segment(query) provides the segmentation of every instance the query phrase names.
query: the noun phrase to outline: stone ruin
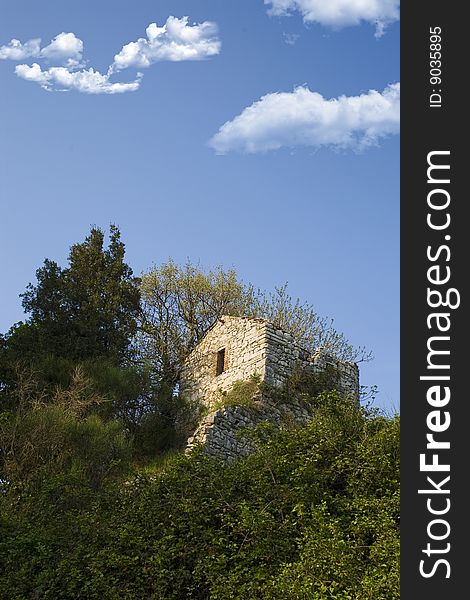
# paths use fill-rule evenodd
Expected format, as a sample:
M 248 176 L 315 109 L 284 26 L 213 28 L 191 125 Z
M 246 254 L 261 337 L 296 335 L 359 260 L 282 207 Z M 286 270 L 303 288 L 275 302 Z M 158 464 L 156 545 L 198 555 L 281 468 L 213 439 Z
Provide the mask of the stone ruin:
M 320 349 L 313 354 L 300 347 L 292 335 L 276 327 L 265 319 L 246 317 L 223 316 L 212 327 L 186 360 L 181 374 L 180 390 L 187 400 L 203 403 L 205 414 L 187 444 L 187 452 L 197 445 L 202 444 L 206 452 L 228 462 L 238 457 L 247 455 L 253 451 L 252 443 L 243 436 L 243 427 L 253 427 L 264 420 L 277 425 L 287 419 L 294 424 L 303 425 L 313 417 L 313 408 L 307 402 L 293 398 L 287 403 L 281 403 L 260 392 L 253 400 L 253 406 L 245 405 L 240 406 L 224 405 L 224 394 L 230 391 L 236 382 L 248 380 L 255 375 L 264 383 L 279 389 L 291 374 L 299 369 L 314 373 L 324 372 L 328 365 L 333 365 L 338 376 L 335 388 L 355 401 L 359 402 L 359 375 L 357 363 L 341 361 Z

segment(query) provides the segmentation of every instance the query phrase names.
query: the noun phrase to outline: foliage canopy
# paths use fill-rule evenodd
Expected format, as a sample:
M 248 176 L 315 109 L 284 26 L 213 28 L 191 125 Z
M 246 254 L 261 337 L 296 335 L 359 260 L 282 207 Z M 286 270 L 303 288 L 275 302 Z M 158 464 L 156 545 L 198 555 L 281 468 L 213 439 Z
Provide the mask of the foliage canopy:
M 398 600 L 399 419 L 388 419 L 362 411 L 332 391 L 311 398 L 318 410 L 308 427 L 275 431 L 266 426 L 258 432 L 258 452 L 221 469 L 220 463 L 199 452 L 191 456 L 173 455 L 161 468 L 151 472 L 140 471 L 118 486 L 107 484 L 99 488 L 91 500 L 83 492 L 81 505 L 74 498 L 57 513 L 54 500 L 59 488 L 62 499 L 73 495 L 62 480 L 47 478 L 38 494 L 43 500 L 39 503 L 19 502 L 13 494 L 5 493 L 1 499 L 2 522 L 0 596 L 7 590 L 10 598 L 94 598 L 234 600 L 249 598 L 307 600 Z

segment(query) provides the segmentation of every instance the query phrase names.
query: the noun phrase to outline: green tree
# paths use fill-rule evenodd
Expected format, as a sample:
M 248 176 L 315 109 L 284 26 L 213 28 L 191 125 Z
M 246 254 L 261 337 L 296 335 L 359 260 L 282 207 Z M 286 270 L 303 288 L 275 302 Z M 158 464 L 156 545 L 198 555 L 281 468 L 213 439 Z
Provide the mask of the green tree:
M 225 270 L 221 267 L 206 272 L 202 267 L 189 261 L 181 267 L 171 260 L 158 267 L 154 266 L 149 272 L 143 275 L 141 283 L 142 307 L 141 319 L 135 345 L 136 350 L 141 360 L 151 366 L 156 377 L 174 386 L 177 382 L 183 361 L 207 332 L 222 315 L 243 316 L 265 318 L 294 336 L 302 346 L 313 351 L 321 346 L 344 360 L 369 360 L 371 355 L 363 348 L 356 348 L 349 343 L 344 335 L 335 330 L 332 320 L 319 316 L 312 305 L 294 299 L 288 294 L 286 285 L 276 289 L 273 293 L 263 292 L 240 280 L 234 269 Z
M 71 384 L 76 367 L 80 365 L 96 384 L 97 391 L 113 401 L 106 405 L 107 417 L 130 413 L 125 404 L 129 401 L 137 405 L 140 391 L 136 389 L 136 380 L 143 381 L 145 375 L 134 373 L 135 369 L 127 360 L 131 340 L 136 331 L 140 303 L 139 280 L 133 276 L 131 269 L 124 260 L 125 250 L 118 227 L 110 226 L 109 243 L 106 248 L 104 232 L 94 226 L 84 241 L 71 247 L 67 265 L 64 269 L 48 258 L 36 273 L 37 280 L 35 284 L 30 283 L 21 298 L 28 319 L 13 326 L 8 333 L 0 337 L 0 400 L 4 409 L 15 410 L 15 388 L 20 384 L 18 373 L 24 373 L 24 367 L 33 368 L 38 382 L 53 395 L 57 386 L 66 388 Z M 122 372 L 123 368 L 127 375 L 126 382 Z
M 27 324 L 38 332 L 36 338 L 40 345 L 39 352 L 80 360 L 97 357 L 110 357 L 119 362 L 125 356 L 131 338 L 135 332 L 140 299 L 137 278 L 133 277 L 131 268 L 124 261 L 125 248 L 117 226 L 110 226 L 109 247 L 104 247 L 104 232 L 94 226 L 84 242 L 72 246 L 69 253 L 68 266 L 62 269 L 53 261 L 46 259 L 43 266 L 36 271 L 37 283 L 28 285 L 26 292 L 22 295 L 24 311 L 30 315 Z
M 31 370 L 25 368 L 18 378 L 19 384 L 13 393 L 15 397 L 15 412 L 0 412 L 0 478 L 4 486 L 32 494 L 55 481 L 90 490 L 99 488 L 107 478 L 114 476 L 126 469 L 129 463 L 131 444 L 120 423 L 115 420 L 103 421 L 96 413 L 96 407 L 106 403 L 107 399 L 97 395 L 92 384 L 79 367 L 74 371 L 69 388 L 57 388 L 51 397 L 47 396 Z
M 266 319 L 282 329 L 292 334 L 302 348 L 313 351 L 321 347 L 341 359 L 356 362 L 369 361 L 372 357 L 372 353 L 364 347 L 355 347 L 347 339 L 344 334 L 335 329 L 333 319 L 320 315 L 309 302 L 303 302 L 299 299 L 293 299 L 289 293 L 287 284 L 275 288 L 274 292 L 267 292 L 259 290 L 252 296 L 252 303 L 248 308 L 249 315 Z
M 222 314 L 243 314 L 252 301 L 252 289 L 239 281 L 234 270 L 225 271 L 220 267 L 207 273 L 200 267 L 189 261 L 182 267 L 170 260 L 158 267 L 154 266 L 149 272 L 142 277 L 141 287 L 142 303 L 142 314 L 136 346 L 142 359 L 151 365 L 157 377 L 172 385 L 176 384 L 182 363 L 188 354 Z

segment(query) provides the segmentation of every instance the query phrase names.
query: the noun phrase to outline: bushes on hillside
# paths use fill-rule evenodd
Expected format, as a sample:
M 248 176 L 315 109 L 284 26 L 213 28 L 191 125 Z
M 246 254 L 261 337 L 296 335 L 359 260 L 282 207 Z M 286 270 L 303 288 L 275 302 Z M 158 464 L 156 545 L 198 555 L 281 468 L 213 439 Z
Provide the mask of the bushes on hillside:
M 140 474 L 116 486 L 100 488 L 87 506 L 74 506 L 60 514 L 44 505 L 13 510 L 16 500 L 5 494 L 2 501 L 0 598 L 50 598 L 194 600 L 290 599 L 295 600 L 391 600 L 398 598 L 399 430 L 398 418 L 388 419 L 365 412 L 332 391 L 315 396 L 316 418 L 306 427 L 276 431 L 268 427 L 260 427 L 257 453 L 226 467 L 200 452 L 190 456 L 174 455 L 160 472 L 150 476 Z

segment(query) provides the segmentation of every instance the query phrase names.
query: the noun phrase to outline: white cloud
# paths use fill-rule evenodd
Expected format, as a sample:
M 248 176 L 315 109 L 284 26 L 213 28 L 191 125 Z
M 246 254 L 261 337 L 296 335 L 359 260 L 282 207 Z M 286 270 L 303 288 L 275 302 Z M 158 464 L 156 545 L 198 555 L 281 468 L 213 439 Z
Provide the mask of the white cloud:
M 75 90 L 83 93 L 94 94 L 111 94 L 122 93 L 130 91 L 135 91 L 139 89 L 142 74 L 138 73 L 137 77 L 133 82 L 125 83 L 114 83 L 109 80 L 109 74 L 104 75 L 97 71 L 91 68 L 87 70 L 71 71 L 64 67 L 52 67 L 43 71 L 38 63 L 33 63 L 32 67 L 22 63 L 16 66 L 15 71 L 20 78 L 38 83 L 43 88 L 49 91 L 64 91 Z
M 50 44 L 41 50 L 40 56 L 44 58 L 51 64 L 64 64 L 71 68 L 79 66 L 82 60 L 83 46 L 83 42 L 72 33 L 68 33 L 62 32 L 53 39 Z
M 338 28 L 349 26 L 358 25 L 363 21 L 376 25 L 376 37 L 382 35 L 386 26 L 399 19 L 399 0 L 264 0 L 265 4 L 270 6 L 269 13 L 274 16 L 285 16 L 297 11 L 302 14 L 304 22 L 309 23 L 315 22 L 327 27 Z
M 41 38 L 36 38 L 28 41 L 23 44 L 20 40 L 13 39 L 6 45 L 0 46 L 0 60 L 13 60 L 18 61 L 33 57 L 38 57 L 40 54 L 40 46 Z
M 22 42 L 16 39 L 12 39 L 9 44 L 0 47 L 0 59 L 19 61 L 31 58 L 46 59 L 48 63 L 64 65 L 73 68 L 80 66 L 82 58 L 83 46 L 83 42 L 72 33 L 61 32 L 48 45 L 41 49 L 41 39 L 37 38 L 29 40 L 23 44 Z
M 283 34 L 284 42 L 289 45 L 295 45 L 301 35 L 293 33 L 288 33 L 284 32 Z
M 111 75 L 130 67 L 144 68 L 160 61 L 174 61 L 201 60 L 220 53 L 221 43 L 217 36 L 217 25 L 211 22 L 188 25 L 188 17 L 178 18 L 170 16 L 161 28 L 153 23 L 146 28 L 147 38 L 141 38 L 124 46 L 115 58 L 105 75 L 91 68 L 84 69 L 85 64 L 82 59 L 84 44 L 73 32 L 59 34 L 46 46 L 41 48 L 41 38 L 30 40 L 24 43 L 14 38 L 8 44 L 0 47 L 0 59 L 20 61 L 30 58 L 36 58 L 38 62 L 31 65 L 23 64 L 17 65 L 15 72 L 20 78 L 38 83 L 47 91 L 62 91 L 75 90 L 83 93 L 96 94 L 112 94 L 138 90 L 143 76 L 140 72 L 134 81 L 126 83 L 110 82 Z M 49 68 L 44 69 L 40 66 L 39 61 L 45 62 Z
M 188 25 L 188 17 L 178 18 L 170 16 L 162 27 L 158 27 L 156 23 L 150 24 L 146 30 L 147 38 L 140 38 L 136 41 L 128 43 L 114 58 L 114 62 L 111 68 L 112 72 L 132 67 L 145 68 L 158 61 L 176 61 L 199 60 L 218 54 L 221 47 L 221 43 L 217 36 L 217 27 L 215 23 L 207 22 L 192 25 Z
M 291 93 L 272 93 L 266 95 L 246 109 L 232 120 L 225 123 L 211 140 L 210 145 L 221 155 L 233 150 L 251 153 L 278 149 L 284 147 L 308 146 L 313 147 L 327 146 L 360 150 L 372 145 L 376 145 L 381 138 L 399 132 L 400 94 L 400 84 L 396 83 L 386 87 L 382 93 L 372 90 L 358 96 L 341 96 L 336 99 L 325 99 L 321 94 L 311 91 L 305 87 L 298 87 Z

